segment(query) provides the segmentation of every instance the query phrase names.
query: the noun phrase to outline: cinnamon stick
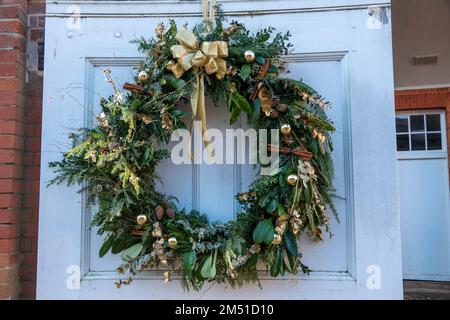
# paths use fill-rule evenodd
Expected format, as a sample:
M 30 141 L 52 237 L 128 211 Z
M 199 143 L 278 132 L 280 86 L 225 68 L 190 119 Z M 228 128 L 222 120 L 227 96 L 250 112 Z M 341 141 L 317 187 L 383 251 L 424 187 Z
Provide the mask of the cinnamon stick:
M 307 151 L 300 150 L 288 148 L 286 147 L 280 147 L 280 148 L 270 144 L 268 144 L 267 147 L 268 151 L 274 151 L 283 154 L 291 154 L 308 161 L 312 159 L 313 155 L 311 152 Z

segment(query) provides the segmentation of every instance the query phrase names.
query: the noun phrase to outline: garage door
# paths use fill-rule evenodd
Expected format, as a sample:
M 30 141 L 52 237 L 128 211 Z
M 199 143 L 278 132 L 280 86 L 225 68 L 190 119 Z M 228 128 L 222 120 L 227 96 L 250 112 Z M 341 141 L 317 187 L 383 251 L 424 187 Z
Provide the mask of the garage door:
M 445 113 L 440 111 L 428 111 L 403 114 L 397 114 L 396 121 L 399 184 L 404 278 L 420 280 L 450 280 L 449 203 L 449 190 L 447 144 L 445 130 Z

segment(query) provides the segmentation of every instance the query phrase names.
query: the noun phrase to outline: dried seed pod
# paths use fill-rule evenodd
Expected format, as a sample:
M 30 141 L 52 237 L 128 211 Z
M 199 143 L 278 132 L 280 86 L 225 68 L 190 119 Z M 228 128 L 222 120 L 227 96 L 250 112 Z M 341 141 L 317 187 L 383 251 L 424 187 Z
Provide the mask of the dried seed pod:
M 276 109 L 272 109 L 270 115 L 270 116 L 272 119 L 276 119 L 280 116 L 279 115 L 278 111 L 274 110 Z
M 154 210 L 155 214 L 157 220 L 161 220 L 163 218 L 164 214 L 164 209 L 161 205 L 157 205 L 159 206 L 156 206 Z
M 167 208 L 165 212 L 166 216 L 170 219 L 173 219 L 175 216 L 175 210 L 173 208 L 169 207 L 170 208 Z

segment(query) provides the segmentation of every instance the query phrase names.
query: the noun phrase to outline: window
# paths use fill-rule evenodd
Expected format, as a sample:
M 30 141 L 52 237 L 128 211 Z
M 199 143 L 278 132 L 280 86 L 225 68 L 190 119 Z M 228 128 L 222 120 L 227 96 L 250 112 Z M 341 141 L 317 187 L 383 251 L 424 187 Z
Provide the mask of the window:
M 396 129 L 397 151 L 401 152 L 410 151 L 438 151 L 443 149 L 442 129 L 441 117 L 440 113 L 429 113 L 424 114 L 398 114 L 396 117 Z

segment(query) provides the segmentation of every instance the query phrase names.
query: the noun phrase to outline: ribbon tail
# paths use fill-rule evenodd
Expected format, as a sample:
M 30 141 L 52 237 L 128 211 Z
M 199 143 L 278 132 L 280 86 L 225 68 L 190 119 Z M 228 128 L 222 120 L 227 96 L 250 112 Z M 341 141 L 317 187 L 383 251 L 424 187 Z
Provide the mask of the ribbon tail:
M 191 104 L 193 120 L 193 124 L 196 119 L 198 114 L 201 125 L 202 140 L 203 140 L 209 155 L 210 159 L 215 163 L 215 158 L 212 154 L 211 145 L 211 141 L 207 134 L 206 115 L 205 97 L 204 90 L 204 75 L 197 71 L 195 73 L 196 81 L 193 92 L 191 96 Z M 193 125 L 191 128 L 191 136 L 192 138 Z M 192 161 L 193 159 L 192 154 L 190 157 Z

